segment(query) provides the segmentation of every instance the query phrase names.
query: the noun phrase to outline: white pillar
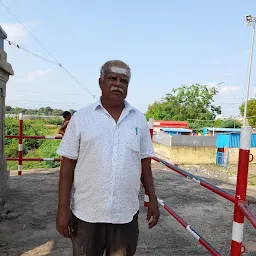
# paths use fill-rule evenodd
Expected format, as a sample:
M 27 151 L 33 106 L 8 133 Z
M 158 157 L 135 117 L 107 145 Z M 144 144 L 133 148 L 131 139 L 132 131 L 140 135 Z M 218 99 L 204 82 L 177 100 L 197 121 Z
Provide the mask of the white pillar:
M 5 51 L 4 50 L 4 41 L 7 37 L 7 35 L 0 25 L 0 210 L 2 205 L 3 205 L 5 201 L 5 197 L 8 192 L 9 188 L 9 172 L 7 171 L 6 162 L 4 155 L 4 127 L 5 107 L 6 85 L 7 82 L 9 78 L 9 76 L 14 74 L 12 67 L 7 61 L 7 55 Z

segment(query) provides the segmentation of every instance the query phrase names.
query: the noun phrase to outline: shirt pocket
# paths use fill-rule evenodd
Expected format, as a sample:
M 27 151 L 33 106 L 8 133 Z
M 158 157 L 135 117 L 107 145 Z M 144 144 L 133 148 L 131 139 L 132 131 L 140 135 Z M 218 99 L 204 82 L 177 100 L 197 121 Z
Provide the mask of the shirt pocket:
M 125 131 L 125 140 L 127 147 L 133 151 L 140 152 L 140 130 L 137 128 L 132 129 L 130 128 L 126 128 Z

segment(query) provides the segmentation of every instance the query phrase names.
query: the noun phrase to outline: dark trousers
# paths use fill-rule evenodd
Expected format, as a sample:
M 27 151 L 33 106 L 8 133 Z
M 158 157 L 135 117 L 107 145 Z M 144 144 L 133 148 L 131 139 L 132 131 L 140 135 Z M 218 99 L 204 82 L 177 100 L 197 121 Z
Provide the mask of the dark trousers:
M 119 224 L 97 223 L 91 223 L 85 222 L 79 219 L 73 215 L 73 230 L 72 234 L 73 252 L 73 256 L 103 256 L 104 252 L 106 253 L 106 256 L 132 256 L 135 254 L 137 245 L 139 232 L 138 225 L 138 212 L 133 218 L 132 222 L 125 224 Z

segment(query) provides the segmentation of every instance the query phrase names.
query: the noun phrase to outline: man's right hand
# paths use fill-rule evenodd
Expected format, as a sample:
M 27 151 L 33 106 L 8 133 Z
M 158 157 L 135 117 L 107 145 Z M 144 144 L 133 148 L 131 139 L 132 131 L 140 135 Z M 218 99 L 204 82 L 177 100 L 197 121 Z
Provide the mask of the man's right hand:
M 63 209 L 58 209 L 58 211 L 56 221 L 56 228 L 59 233 L 66 238 L 70 238 L 71 237 L 72 227 L 72 214 L 70 208 L 67 208 Z

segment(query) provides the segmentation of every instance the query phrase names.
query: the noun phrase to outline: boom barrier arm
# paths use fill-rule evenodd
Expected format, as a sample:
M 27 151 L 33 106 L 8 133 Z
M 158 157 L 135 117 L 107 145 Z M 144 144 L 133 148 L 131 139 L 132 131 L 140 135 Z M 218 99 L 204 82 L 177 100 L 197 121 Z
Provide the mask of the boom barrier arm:
M 197 241 L 209 251 L 212 255 L 216 256 L 220 256 L 221 254 L 216 250 L 200 235 L 193 227 L 189 225 L 165 203 L 162 199 L 158 198 L 158 203 L 171 215 L 194 237 Z
M 244 215 L 251 223 L 254 227 L 256 230 L 256 216 L 249 207 L 249 205 L 245 205 L 247 204 L 243 201 L 239 201 L 241 202 L 238 202 L 238 206 Z
M 212 191 L 226 199 L 234 203 L 235 203 L 235 196 L 228 192 L 206 181 L 190 173 L 185 171 L 180 168 L 165 161 L 157 157 L 153 157 L 152 159 L 162 164 L 168 168 L 187 178 Z

